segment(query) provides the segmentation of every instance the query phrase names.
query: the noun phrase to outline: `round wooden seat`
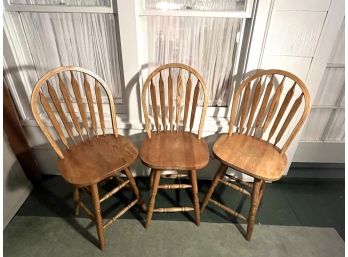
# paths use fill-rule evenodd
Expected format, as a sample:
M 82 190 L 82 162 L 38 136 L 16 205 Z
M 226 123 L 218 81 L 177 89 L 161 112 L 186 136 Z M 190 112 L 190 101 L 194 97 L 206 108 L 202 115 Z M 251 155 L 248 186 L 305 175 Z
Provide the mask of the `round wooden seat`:
M 280 150 L 273 145 L 263 140 L 253 137 L 240 134 L 234 134 L 230 136 L 226 135 L 221 136 L 214 145 L 213 150 L 214 153 L 223 163 L 244 173 L 257 178 L 269 181 L 274 181 L 279 180 L 283 173 L 287 162 L 287 158 L 285 153 L 282 154 Z
M 71 146 L 69 150 L 63 151 L 64 159 L 58 160 L 58 168 L 65 180 L 77 186 L 86 186 L 97 183 L 124 169 L 134 162 L 138 155 L 138 151 L 135 145 L 127 138 L 119 135 L 116 138 L 114 134 L 107 134 L 109 135 L 95 137 L 90 140 Z
M 209 152 L 207 144 L 203 139 L 198 139 L 197 135 L 192 133 L 183 131 L 177 132 L 163 131 L 165 132 L 153 133 L 151 137 L 145 140 L 140 150 L 140 159 L 148 166 L 155 169 L 191 170 L 197 170 L 207 166 L 209 159 Z

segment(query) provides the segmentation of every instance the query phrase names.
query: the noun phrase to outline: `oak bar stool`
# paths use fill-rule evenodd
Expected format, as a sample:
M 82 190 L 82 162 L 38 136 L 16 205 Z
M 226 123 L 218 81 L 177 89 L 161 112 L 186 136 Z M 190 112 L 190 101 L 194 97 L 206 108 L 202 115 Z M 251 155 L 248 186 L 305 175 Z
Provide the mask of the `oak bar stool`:
M 104 230 L 123 214 L 137 203 L 141 204 L 145 211 L 139 191 L 129 167 L 137 159 L 138 153 L 136 146 L 125 137 L 118 135 L 116 120 L 116 113 L 112 95 L 110 90 L 102 79 L 92 72 L 80 67 L 67 66 L 54 69 L 45 74 L 36 84 L 32 93 L 31 104 L 33 114 L 36 121 L 59 157 L 58 168 L 63 178 L 74 187 L 75 214 L 78 215 L 80 207 L 96 222 L 100 248 L 103 250 L 105 244 L 104 235 Z M 103 224 L 100 204 L 125 187 L 130 186 L 135 195 L 135 199 L 130 203 L 113 218 Z M 117 187 L 107 193 L 100 199 L 97 185 L 114 178 L 118 183 Z M 106 104 L 110 111 L 113 133 L 105 134 L 105 123 L 103 105 L 104 92 L 106 95 Z M 86 191 L 92 197 L 94 208 L 93 214 L 80 199 L 80 190 Z M 63 147 L 61 148 L 54 139 L 50 130 L 46 124 L 49 119 L 52 124 L 55 132 L 62 141 Z M 48 117 L 47 119 L 39 111 L 39 106 L 43 108 Z M 58 81 L 60 92 L 54 88 L 54 81 Z M 84 81 L 83 90 L 78 83 L 78 78 Z M 64 78 L 70 78 L 71 84 L 67 87 Z M 88 106 L 90 122 L 88 122 L 85 101 Z M 122 179 L 118 177 L 122 171 L 128 179 Z M 91 92 L 91 82 L 95 92 Z M 62 94 L 62 99 L 58 98 L 58 94 Z M 99 117 L 99 122 L 97 122 L 97 113 Z M 70 98 L 74 95 L 75 99 Z
M 296 76 L 288 72 L 280 70 L 262 70 L 249 77 L 239 86 L 234 95 L 230 120 L 228 134 L 221 135 L 213 147 L 213 153 L 221 162 L 220 167 L 216 173 L 209 189 L 204 198 L 201 209 L 203 211 L 209 201 L 234 216 L 247 221 L 247 229 L 246 240 L 251 240 L 257 210 L 264 193 L 265 181 L 275 181 L 281 178 L 287 163 L 286 151 L 300 129 L 308 115 L 309 111 L 310 96 L 304 83 Z M 241 214 L 211 198 L 218 182 L 251 197 L 251 207 L 247 219 Z M 228 166 L 254 178 L 254 183 L 248 183 L 226 173 Z M 288 126 L 295 116 L 297 120 L 296 126 L 292 129 Z M 283 90 L 286 92 L 284 100 L 280 101 Z M 302 116 L 296 115 L 302 105 Z M 278 78 L 281 83 L 276 83 Z M 285 91 L 287 87 L 291 88 Z
M 177 63 L 173 63 L 163 65 L 154 70 L 145 81 L 142 92 L 142 106 L 144 114 L 148 138 L 144 141 L 140 151 L 140 156 L 143 163 L 152 169 L 150 176 L 151 181 L 150 200 L 147 211 L 146 228 L 150 223 L 152 218 L 153 212 L 178 212 L 195 211 L 195 224 L 200 225 L 200 212 L 198 194 L 197 177 L 196 172 L 207 165 L 209 160 L 208 146 L 202 138 L 202 131 L 207 107 L 208 97 L 207 89 L 204 80 L 194 69 L 189 66 Z M 156 196 L 158 189 L 174 190 L 192 188 L 193 194 L 193 203 L 194 207 L 182 207 L 160 208 L 154 209 Z M 191 184 L 159 184 L 161 176 L 175 178 L 190 176 Z M 200 120 L 198 128 L 198 135 L 193 133 L 195 115 L 201 91 L 202 93 L 202 103 Z M 147 106 L 149 95 L 151 95 L 151 102 L 154 122 L 156 131 L 152 132 L 150 117 Z M 178 173 L 172 175 L 161 174 L 167 170 L 173 170 Z M 160 109 L 157 105 L 159 95 Z M 159 112 L 161 115 L 161 124 L 159 120 Z M 147 94 L 149 88 L 150 94 Z

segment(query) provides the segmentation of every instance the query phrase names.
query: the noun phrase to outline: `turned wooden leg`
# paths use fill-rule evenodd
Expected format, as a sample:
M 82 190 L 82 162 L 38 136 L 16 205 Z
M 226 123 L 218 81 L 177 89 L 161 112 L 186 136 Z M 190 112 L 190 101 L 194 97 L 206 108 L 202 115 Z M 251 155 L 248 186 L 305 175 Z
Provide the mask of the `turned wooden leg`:
M 77 187 L 74 188 L 73 196 L 75 207 L 75 215 L 77 216 L 79 215 L 80 201 L 80 197 L 79 188 Z
M 251 207 L 249 212 L 247 228 L 247 233 L 246 238 L 249 242 L 251 239 L 251 238 L 253 230 L 256 217 L 257 210 L 259 203 L 260 197 L 259 199 L 260 193 L 260 189 L 263 182 L 259 179 L 255 179 L 254 183 L 253 188 L 251 203 Z
M 260 187 L 259 195 L 258 208 L 263 198 L 265 186 L 265 182 L 266 181 L 262 180 L 262 183 Z
M 197 226 L 201 225 L 200 224 L 200 210 L 199 203 L 198 190 L 197 177 L 196 170 L 192 170 L 191 172 L 190 170 L 191 176 L 191 180 L 193 196 L 194 207 L 195 217 L 195 221 Z
M 148 227 L 151 222 L 154 208 L 155 204 L 155 199 L 157 194 L 160 178 L 161 174 L 161 170 L 154 170 L 152 171 L 154 174 L 153 183 L 150 190 L 151 194 L 150 196 L 150 200 L 147 211 L 147 215 L 145 227 Z
M 155 172 L 154 169 L 151 169 L 150 174 L 150 190 L 151 190 L 153 183 L 154 176 Z
M 210 187 L 207 193 L 204 198 L 201 208 L 201 211 L 202 213 L 208 203 L 215 189 L 219 182 L 219 178 L 220 180 L 224 175 L 228 167 L 224 164 L 222 162 L 219 168 L 214 177 Z
M 100 204 L 99 197 L 98 188 L 97 184 L 93 184 L 95 185 L 90 186 L 90 189 L 92 197 L 95 213 L 95 221 L 97 229 L 97 232 L 99 240 L 99 245 L 101 250 L 103 250 L 105 245 L 104 233 L 103 222 L 101 214 Z
M 126 175 L 130 182 L 131 187 L 135 195 L 138 200 L 138 202 L 144 211 L 146 211 L 146 207 L 144 202 L 142 201 L 141 196 L 141 195 L 137 186 L 134 178 L 131 172 L 127 166 L 124 171 Z

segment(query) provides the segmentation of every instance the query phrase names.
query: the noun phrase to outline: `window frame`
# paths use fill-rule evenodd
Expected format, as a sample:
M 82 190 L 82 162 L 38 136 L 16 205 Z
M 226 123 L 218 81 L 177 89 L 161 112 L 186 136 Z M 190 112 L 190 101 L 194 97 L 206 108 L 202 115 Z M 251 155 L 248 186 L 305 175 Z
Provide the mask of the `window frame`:
M 242 18 L 241 28 L 237 36 L 237 45 L 235 61 L 237 65 L 233 65 L 233 74 L 236 74 L 236 79 L 233 86 L 240 84 L 242 80 L 242 76 L 245 72 L 247 55 L 248 55 L 251 38 L 251 34 L 253 23 L 253 19 L 255 19 L 255 11 L 258 0 L 246 0 L 246 7 L 245 11 L 216 11 L 194 10 L 167 10 L 145 9 L 145 0 L 141 0 L 136 3 L 137 35 L 138 38 L 143 40 L 138 40 L 138 50 L 139 54 L 138 58 L 138 62 L 141 67 L 143 63 L 148 63 L 147 27 L 147 23 L 144 19 L 144 17 L 151 16 L 165 16 L 188 17 L 205 17 L 228 18 Z M 227 119 L 230 115 L 232 101 L 229 101 L 227 106 L 209 106 L 207 109 L 206 117 L 215 118 L 223 118 Z M 148 74 L 147 68 L 140 68 L 142 80 L 144 82 Z M 228 99 L 232 99 L 234 91 L 231 89 L 231 94 Z M 143 42 L 139 45 L 139 41 Z
M 25 65 L 34 66 L 30 51 L 30 49 L 21 20 L 14 20 L 12 19 L 7 22 L 4 22 L 4 42 L 8 43 L 9 53 L 4 53 L 4 73 L 7 84 L 12 96 L 20 117 L 25 124 L 32 124 L 33 117 L 31 112 L 30 101 L 32 88 L 33 86 L 31 80 L 25 72 Z M 113 14 L 115 15 L 117 32 L 119 37 L 119 25 L 117 7 L 117 0 L 110 0 L 110 7 L 100 6 L 81 6 L 59 5 L 18 4 L 11 4 L 9 0 L 4 0 L 4 14 L 13 12 L 58 13 L 98 13 Z M 118 38 L 117 42 L 119 49 L 118 55 L 120 66 L 120 73 L 122 92 L 122 104 L 116 104 L 116 99 L 114 97 L 117 113 L 123 121 L 129 114 L 125 101 L 125 91 L 126 89 L 124 79 L 123 69 L 122 50 L 120 44 L 120 38 Z M 12 76 L 7 70 L 13 66 L 15 66 L 20 79 Z M 40 114 L 45 117 L 45 113 Z M 38 79 L 41 77 L 37 74 Z
M 117 14 L 117 0 L 110 0 L 110 7 L 104 6 L 83 6 L 61 5 L 55 5 L 21 4 L 13 4 L 8 0 L 4 0 L 4 12 L 41 12 L 67 13 L 65 12 L 72 13 L 112 13 Z

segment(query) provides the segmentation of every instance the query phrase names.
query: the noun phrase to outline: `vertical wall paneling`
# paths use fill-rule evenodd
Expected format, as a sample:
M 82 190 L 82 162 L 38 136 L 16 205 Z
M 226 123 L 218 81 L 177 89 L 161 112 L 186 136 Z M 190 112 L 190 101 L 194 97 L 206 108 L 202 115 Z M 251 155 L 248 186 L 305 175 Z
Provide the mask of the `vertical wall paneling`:
M 308 83 L 313 86 L 309 88 L 313 99 L 313 104 L 309 119 L 302 135 L 300 144 L 294 156 L 294 161 L 301 162 L 344 162 L 344 142 L 345 138 L 344 131 L 344 112 L 345 70 L 345 65 L 344 58 L 345 54 L 344 45 L 344 1 L 332 1 L 330 7 L 325 23 L 334 25 L 330 26 L 324 26 L 322 34 L 324 38 L 318 45 L 307 79 Z M 326 40 L 329 38 L 334 40 Z

